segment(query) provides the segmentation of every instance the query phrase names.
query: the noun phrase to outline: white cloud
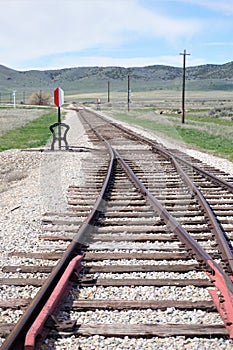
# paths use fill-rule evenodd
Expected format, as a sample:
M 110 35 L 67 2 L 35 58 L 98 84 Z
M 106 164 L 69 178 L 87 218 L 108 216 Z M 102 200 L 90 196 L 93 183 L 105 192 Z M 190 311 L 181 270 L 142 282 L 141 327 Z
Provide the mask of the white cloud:
M 218 12 L 220 11 L 224 14 L 228 16 L 233 14 L 233 4 L 232 0 L 225 1 L 213 0 L 209 1 L 211 0 L 206 1 L 200 1 L 200 5 L 202 5 L 208 7 L 208 8 Z
M 231 0 L 188 0 L 174 0 L 172 1 L 179 2 L 194 4 L 200 6 L 205 7 L 211 10 L 218 12 L 222 12 L 223 14 L 228 16 L 233 14 L 233 1 Z
M 158 13 L 147 10 L 135 0 L 57 0 L 1 0 L 0 25 L 0 52 L 1 62 L 9 66 L 18 66 L 25 60 L 29 61 L 40 57 L 71 52 L 79 52 L 96 47 L 105 48 L 116 48 L 136 38 L 161 38 L 170 43 L 188 38 L 201 31 L 202 25 L 198 19 L 177 19 L 163 16 Z
M 209 42 L 204 45 L 209 46 L 224 46 L 229 47 L 233 46 L 233 42 Z

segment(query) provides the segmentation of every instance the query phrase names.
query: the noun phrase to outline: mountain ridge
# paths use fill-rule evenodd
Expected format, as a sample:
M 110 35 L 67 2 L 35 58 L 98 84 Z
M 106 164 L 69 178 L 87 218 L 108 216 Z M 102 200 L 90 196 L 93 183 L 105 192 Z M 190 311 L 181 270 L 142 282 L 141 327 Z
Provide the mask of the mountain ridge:
M 43 70 L 37 70 L 19 71 L 0 64 L 0 92 L 6 93 L 13 90 L 30 92 L 40 89 L 51 91 L 58 86 L 60 86 L 69 92 L 92 92 L 105 91 L 108 80 L 113 90 L 118 91 L 122 91 L 126 89 L 126 85 L 128 74 L 130 77 L 131 83 L 134 90 L 179 89 L 181 83 L 183 72 L 183 68 L 164 65 L 153 65 L 142 67 L 121 67 L 109 66 L 105 67 L 93 66 Z M 229 90 L 233 89 L 233 61 L 222 64 L 208 64 L 196 66 L 191 66 L 186 68 L 186 79 L 187 81 L 186 88 L 193 90 L 211 89 L 216 90 Z

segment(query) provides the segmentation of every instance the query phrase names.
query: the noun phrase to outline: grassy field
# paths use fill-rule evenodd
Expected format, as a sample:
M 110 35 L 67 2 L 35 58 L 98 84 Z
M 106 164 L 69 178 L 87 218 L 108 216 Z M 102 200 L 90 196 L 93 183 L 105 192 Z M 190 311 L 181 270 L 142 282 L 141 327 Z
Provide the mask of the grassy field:
M 159 136 L 164 135 L 172 140 L 173 142 L 189 144 L 192 148 L 200 149 L 219 156 L 224 157 L 233 161 L 233 97 L 231 92 L 216 91 L 186 92 L 186 104 L 185 123 L 181 124 L 181 116 L 179 113 L 181 106 L 181 93 L 172 91 L 150 91 L 146 92 L 135 92 L 131 94 L 131 98 L 130 111 L 128 111 L 127 100 L 127 93 L 119 92 L 111 92 L 111 102 L 107 104 L 107 93 L 81 94 L 66 96 L 66 100 L 83 104 L 96 109 L 96 99 L 101 98 L 101 109 L 105 114 L 133 125 L 137 125 L 147 129 Z M 0 120 L 1 124 L 0 135 L 0 151 L 12 148 L 20 148 L 39 147 L 44 145 L 50 137 L 49 125 L 57 121 L 57 109 L 26 108 L 12 109 L 0 107 Z
M 22 149 L 29 148 L 38 147 L 42 146 L 46 144 L 51 135 L 49 128 L 50 125 L 57 121 L 57 110 L 52 108 L 26 108 L 12 109 L 2 107 L 0 110 L 1 129 L 0 132 L 0 152 L 9 149 Z

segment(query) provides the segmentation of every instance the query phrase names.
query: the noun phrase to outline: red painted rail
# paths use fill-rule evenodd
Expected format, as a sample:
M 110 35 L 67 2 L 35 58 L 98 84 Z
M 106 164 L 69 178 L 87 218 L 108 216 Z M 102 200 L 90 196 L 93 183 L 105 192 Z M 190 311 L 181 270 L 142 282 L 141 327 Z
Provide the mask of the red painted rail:
M 70 277 L 74 271 L 79 272 L 82 268 L 81 259 L 82 261 L 82 256 L 80 255 L 73 258 L 64 272 L 62 276 L 51 295 L 31 327 L 27 333 L 25 341 L 24 350 L 34 350 L 36 345 L 36 337 L 41 336 L 41 338 L 46 335 L 44 325 L 49 316 L 53 314 L 61 300 L 68 291 L 69 289 Z

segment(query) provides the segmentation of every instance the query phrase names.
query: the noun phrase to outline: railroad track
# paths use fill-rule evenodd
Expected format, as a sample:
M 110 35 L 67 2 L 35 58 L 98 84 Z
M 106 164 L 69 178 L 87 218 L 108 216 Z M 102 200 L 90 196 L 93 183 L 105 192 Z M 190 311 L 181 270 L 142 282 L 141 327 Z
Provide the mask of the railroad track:
M 55 244 L 59 253 L 50 252 L 25 254 L 29 258 L 61 259 L 53 269 L 50 265 L 31 267 L 5 266 L 5 272 L 35 273 L 48 274 L 47 281 L 35 279 L 37 285 L 44 285 L 15 327 L 7 325 L 5 333 L 12 331 L 0 349 L 34 349 L 37 342 L 41 341 L 40 349 L 58 348 L 61 343 L 65 348 L 86 349 L 92 341 L 96 347 L 111 349 L 110 344 L 117 344 L 118 348 L 126 349 L 132 345 L 142 348 L 151 348 L 165 339 L 164 347 L 184 348 L 195 340 L 197 347 L 208 342 L 222 341 L 231 346 L 233 314 L 232 257 L 233 215 L 232 210 L 233 194 L 232 177 L 215 169 L 199 168 L 200 163 L 192 158 L 192 165 L 181 152 L 165 149 L 153 141 L 141 137 L 90 111 L 84 110 L 77 112 L 95 149 L 93 158 L 88 160 L 88 176 L 83 187 L 71 186 L 68 190 L 68 209 L 62 213 L 47 212 L 42 221 L 44 229 L 43 240 L 49 245 Z M 8 279 L 0 283 L 16 284 L 15 280 Z M 22 306 L 31 301 L 20 300 Z M 54 289 L 51 300 L 46 301 Z M 44 306 L 38 318 L 38 311 Z M 2 302 L 1 307 L 7 309 Z

